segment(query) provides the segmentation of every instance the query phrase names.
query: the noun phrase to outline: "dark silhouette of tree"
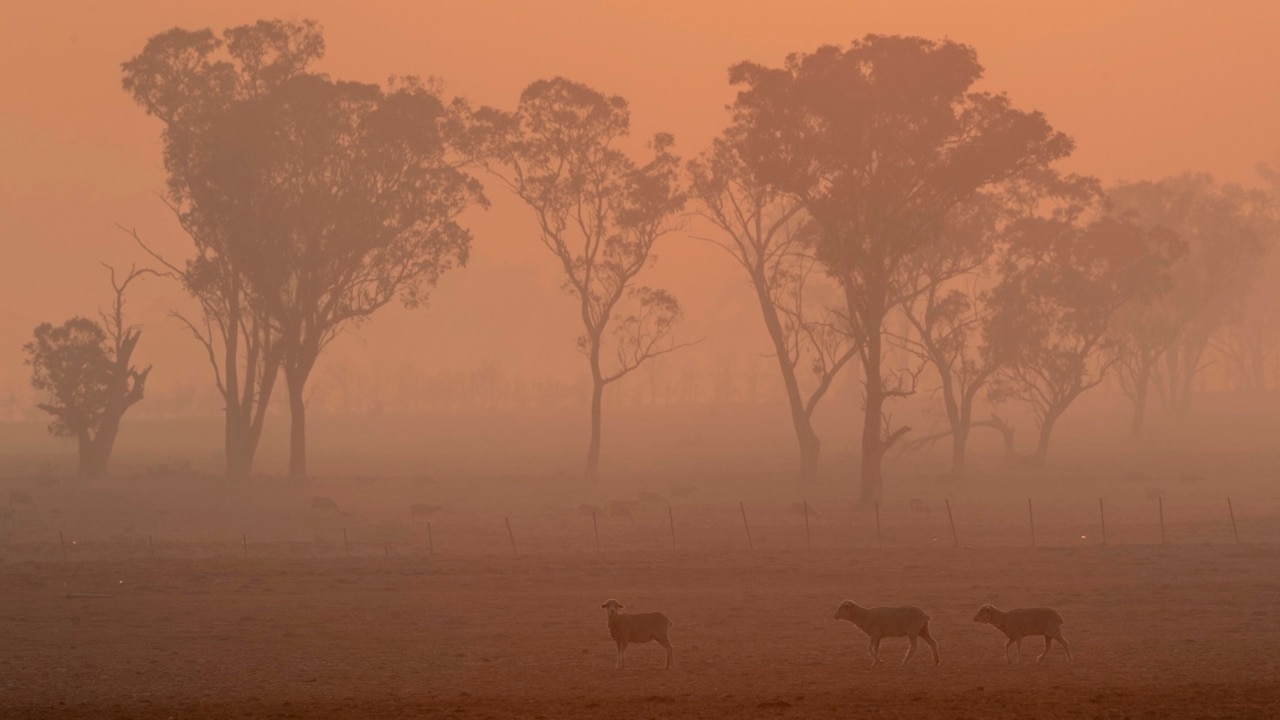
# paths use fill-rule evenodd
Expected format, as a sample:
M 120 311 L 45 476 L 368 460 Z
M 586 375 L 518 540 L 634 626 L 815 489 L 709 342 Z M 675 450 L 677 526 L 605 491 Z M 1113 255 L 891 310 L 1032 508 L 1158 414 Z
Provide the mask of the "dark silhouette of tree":
M 280 347 L 291 417 L 290 476 L 306 477 L 305 386 L 323 349 L 347 326 L 360 323 L 397 298 L 407 307 L 422 306 L 443 273 L 467 261 L 471 236 L 456 220 L 464 210 L 484 200 L 479 183 L 462 169 L 460 156 L 453 150 L 463 126 L 434 90 L 413 79 L 397 81 L 388 88 L 300 74 L 257 96 L 234 104 L 211 122 L 207 132 L 208 151 L 191 163 L 191 176 L 199 180 L 190 195 L 204 217 L 227 232 L 226 253 L 242 271 L 255 303 L 269 318 Z
M 837 375 L 858 352 L 847 322 L 832 310 L 812 301 L 811 275 L 817 261 L 807 253 L 802 224 L 805 220 L 800 202 L 757 180 L 743 161 L 740 153 L 741 133 L 731 127 L 705 154 L 690 163 L 691 193 L 700 203 L 700 213 L 723 235 L 710 240 L 727 252 L 745 271 L 756 296 L 781 374 L 800 451 L 798 479 L 803 485 L 817 478 L 821 442 L 813 426 L 813 415 Z M 806 384 L 803 372 L 807 367 L 812 377 Z
M 48 430 L 57 437 L 75 438 L 79 444 L 78 476 L 85 478 L 105 475 L 122 419 L 127 410 L 142 399 L 151 366 L 138 370 L 132 363 L 132 357 L 141 336 L 140 328 L 126 324 L 124 311 L 126 290 L 132 281 L 151 271 L 132 269 L 122 280 L 118 280 L 114 269 L 108 266 L 115 295 L 112 311 L 101 314 L 102 323 L 83 317 L 73 317 L 58 327 L 46 322 L 35 328 L 33 340 L 24 346 L 26 362 L 32 369 L 32 387 L 49 398 L 36 406 L 53 417 Z
M 973 420 L 974 403 L 999 369 L 999 359 L 985 341 L 992 312 L 989 290 L 998 278 L 998 257 L 1008 253 L 1018 240 L 1017 228 L 1029 218 L 1044 216 L 1064 221 L 1077 216 L 1097 198 L 1100 191 L 1095 179 L 1072 175 L 1066 176 L 1038 166 L 1026 173 L 981 190 L 946 214 L 939 231 L 940 242 L 927 246 L 908 260 L 908 270 L 902 274 L 909 286 L 902 307 L 911 332 L 894 338 L 897 343 L 932 368 L 937 377 L 949 431 L 914 439 L 909 445 L 930 444 L 946 436 L 952 441 L 951 477 L 960 478 L 965 474 L 968 436 L 975 426 L 1000 431 L 1009 446 L 1012 428 L 994 412 L 988 420 Z
M 283 347 L 261 301 L 254 295 L 246 274 L 249 269 L 229 251 L 233 231 L 205 212 L 195 198 L 203 182 L 196 171 L 213 151 L 209 130 L 216 120 L 238 102 L 265 94 L 304 72 L 325 53 L 323 35 L 315 22 L 262 21 L 227 29 L 220 36 L 207 29 L 192 31 L 176 28 L 151 37 L 140 54 L 123 64 L 123 88 L 149 114 L 163 121 L 163 157 L 168 179 L 164 197 L 193 243 L 193 255 L 185 261 L 171 262 L 147 249 L 199 304 L 202 316 L 196 319 L 174 312 L 204 347 L 225 406 L 225 456 L 227 477 L 241 479 L 250 476 L 267 410 L 283 356 Z M 136 232 L 130 231 L 146 249 Z
M 1029 404 L 1038 421 L 1038 442 L 1031 461 L 1039 466 L 1047 460 L 1053 428 L 1072 403 L 1083 393 L 1101 384 L 1120 358 L 1112 326 L 1117 313 L 1129 302 L 1168 290 L 1168 268 L 1180 249 L 1176 235 L 1162 228 L 1145 228 L 1113 218 L 1102 218 L 1086 224 L 1055 218 L 1033 218 L 1021 224 L 1022 238 L 1003 261 L 1002 280 L 991 292 L 992 317 L 987 328 L 987 341 L 1001 368 L 991 391 L 995 400 L 1016 399 Z
M 1183 413 L 1190 407 L 1193 379 L 1206 365 L 1206 353 L 1213 340 L 1239 310 L 1252 289 L 1270 242 L 1266 232 L 1266 194 L 1231 184 L 1220 185 L 1209 175 L 1195 174 L 1121 185 L 1108 191 L 1116 215 L 1130 218 L 1147 227 L 1164 227 L 1178 234 L 1188 250 L 1171 271 L 1171 287 L 1169 293 L 1138 313 L 1134 334 L 1146 335 L 1138 345 L 1146 355 L 1158 354 L 1159 360 L 1146 370 L 1149 382 L 1158 378 L 1156 389 L 1166 409 Z M 1136 372 L 1126 381 L 1135 403 L 1135 416 L 1142 413 L 1137 404 L 1145 401 L 1142 372 Z
M 913 393 L 914 379 L 885 372 L 884 319 L 920 288 L 905 275 L 916 255 L 943 241 L 939 229 L 947 213 L 981 189 L 1062 158 L 1073 149 L 1070 139 L 1052 129 L 1041 114 L 1016 110 L 1006 96 L 973 90 L 983 71 L 972 48 L 957 43 L 917 38 L 869 35 L 846 49 L 828 46 L 811 53 L 792 55 L 780 70 L 744 62 L 731 69 L 731 83 L 743 86 L 733 107 L 737 124 L 744 128 L 744 158 L 757 177 L 798 200 L 818 227 L 815 255 L 843 288 L 848 316 L 858 336 L 865 381 L 861 468 L 861 499 L 865 503 L 881 495 L 881 457 L 909 428 L 892 428 L 885 410 L 887 400 Z
M 679 188 L 680 160 L 672 153 L 673 137 L 658 133 L 649 145 L 654 158 L 639 166 L 616 146 L 629 134 L 630 116 L 626 100 L 562 78 L 533 82 L 523 93 L 514 113 L 485 108 L 477 112 L 473 138 L 492 171 L 506 187 L 529 206 L 537 219 L 539 238 L 565 272 L 565 289 L 577 299 L 584 332 L 577 340 L 578 349 L 586 356 L 592 377 L 590 438 L 585 472 L 589 480 L 598 478 L 604 389 L 649 360 L 683 346 L 674 342 L 673 331 L 682 311 L 674 297 L 666 291 L 636 285 L 639 275 L 654 259 L 652 251 L 657 239 L 673 230 L 686 198 Z M 611 340 L 613 360 L 607 360 Z

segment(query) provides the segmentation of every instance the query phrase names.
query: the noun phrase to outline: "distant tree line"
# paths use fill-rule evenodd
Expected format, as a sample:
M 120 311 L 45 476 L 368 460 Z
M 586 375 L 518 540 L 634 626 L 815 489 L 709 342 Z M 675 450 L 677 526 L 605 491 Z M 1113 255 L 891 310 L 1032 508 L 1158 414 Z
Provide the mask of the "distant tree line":
M 1047 462 L 1055 426 L 1080 396 L 1113 378 L 1132 401 L 1131 435 L 1140 435 L 1151 403 L 1185 414 L 1209 355 L 1228 359 L 1241 387 L 1263 389 L 1277 366 L 1280 323 L 1257 292 L 1278 286 L 1275 256 L 1280 170 L 1260 168 L 1269 190 L 1249 189 L 1197 174 L 1105 187 L 1097 179 L 1061 170 L 1076 145 L 1041 113 L 1019 109 L 1005 94 L 979 89 L 983 71 L 973 48 L 953 41 L 879 35 L 789 56 L 781 68 L 742 62 L 728 72 L 737 93 L 725 131 L 691 161 L 678 158 L 672 135 L 657 133 L 640 159 L 620 148 L 631 129 L 628 102 L 559 76 L 530 84 L 510 111 L 445 98 L 440 85 L 408 76 L 381 85 L 337 80 L 315 70 L 326 44 L 315 22 L 263 21 L 222 31 L 173 29 L 155 36 L 123 68 L 123 88 L 145 112 L 161 121 L 167 204 L 192 243 L 187 258 L 163 257 L 134 232 L 163 275 L 178 281 L 199 307 L 198 315 L 175 314 L 203 348 L 225 411 L 226 474 L 248 478 L 277 381 L 282 377 L 290 414 L 290 475 L 306 476 L 306 390 L 325 348 L 344 329 L 362 324 L 391 302 L 423 306 L 442 275 L 466 264 L 473 237 L 458 219 L 468 208 L 488 206 L 484 182 L 514 195 L 528 211 L 530 234 L 545 247 L 576 304 L 591 401 L 585 475 L 599 476 L 605 390 L 691 341 L 678 336 L 683 309 L 671 292 L 643 283 L 658 241 L 679 232 L 719 246 L 742 272 L 757 301 L 796 436 L 800 482 L 817 477 L 821 445 L 813 417 L 840 374 L 858 368 L 862 376 L 861 499 L 880 497 L 886 452 L 950 439 L 952 475 L 964 475 L 972 430 L 993 427 L 1013 443 L 1008 422 L 978 408 L 1016 402 L 1030 409 L 1038 424 L 1032 463 Z M 76 317 L 60 328 L 42 325 L 27 350 L 35 387 L 49 395 L 54 433 L 80 438 L 83 473 L 102 472 L 123 411 L 140 399 L 147 374 L 129 365 L 139 332 L 123 324 L 124 281 L 106 325 Z M 933 390 L 946 418 L 946 430 L 926 435 L 892 419 L 898 400 Z M 499 378 L 479 372 L 457 379 L 476 393 L 495 392 Z

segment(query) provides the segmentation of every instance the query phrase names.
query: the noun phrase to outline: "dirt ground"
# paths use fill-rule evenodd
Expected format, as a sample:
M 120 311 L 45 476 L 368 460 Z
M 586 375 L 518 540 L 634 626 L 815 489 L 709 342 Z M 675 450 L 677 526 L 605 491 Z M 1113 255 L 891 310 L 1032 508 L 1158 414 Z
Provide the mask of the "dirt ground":
M 1056 548 L 889 548 L 877 550 L 625 552 L 329 557 L 151 558 L 0 562 L 0 718 L 362 717 L 491 717 L 1276 718 L 1280 711 L 1280 547 L 1248 544 Z M 870 668 L 864 636 L 831 616 L 843 597 L 868 605 L 917 603 L 928 611 L 943 654 L 939 668 L 919 654 L 909 667 Z M 1027 641 L 1024 666 L 1005 665 L 999 632 L 971 621 L 976 608 L 987 602 L 1000 606 L 1051 605 L 1061 610 L 1076 662 L 1070 667 L 1059 648 L 1037 666 L 1038 640 Z M 661 671 L 662 650 L 654 644 L 631 647 L 626 670 L 616 673 L 601 601 L 616 596 L 634 611 L 662 609 L 672 617 L 677 669 Z M 904 640 L 886 640 L 882 649 L 894 662 L 906 648 Z

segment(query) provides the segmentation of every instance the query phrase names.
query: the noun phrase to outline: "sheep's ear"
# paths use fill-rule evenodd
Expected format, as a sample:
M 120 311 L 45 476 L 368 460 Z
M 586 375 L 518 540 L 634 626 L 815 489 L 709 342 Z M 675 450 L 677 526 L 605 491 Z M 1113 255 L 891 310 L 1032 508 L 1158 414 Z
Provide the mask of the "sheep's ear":
M 616 606 L 619 609 L 621 609 L 625 607 L 626 606 L 621 603 L 617 603 Z

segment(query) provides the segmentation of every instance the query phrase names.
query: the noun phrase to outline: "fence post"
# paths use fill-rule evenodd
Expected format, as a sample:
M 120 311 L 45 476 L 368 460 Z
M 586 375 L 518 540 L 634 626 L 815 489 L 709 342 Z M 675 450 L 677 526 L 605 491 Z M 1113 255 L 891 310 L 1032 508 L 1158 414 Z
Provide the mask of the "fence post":
M 1157 497 L 1160 523 L 1161 537 L 1161 545 L 1166 544 L 1165 522 L 1163 512 L 1163 501 L 1162 497 Z
M 1032 499 L 1028 497 L 1028 507 L 1030 523 L 1031 539 L 1031 543 L 1033 548 L 1037 547 L 1034 520 L 1034 515 L 1032 503 Z
M 742 516 L 750 550 L 753 550 L 753 544 L 745 510 L 744 503 L 740 501 L 740 509 Z
M 514 536 L 510 522 L 509 517 L 505 517 L 506 526 L 508 530 L 510 540 L 514 555 L 518 555 L 518 550 L 517 552 Z
M 949 499 L 944 498 L 944 500 L 948 514 L 949 521 L 953 537 L 953 546 L 958 548 L 958 536 L 957 536 L 951 509 L 949 502 Z
M 593 530 L 594 534 L 595 546 L 596 551 L 599 552 L 600 548 L 598 531 L 597 516 L 596 512 L 593 508 L 592 512 Z
M 674 530 L 674 523 L 672 506 L 669 503 L 668 507 L 669 515 L 669 522 L 671 538 L 671 541 L 673 552 L 676 548 L 676 542 Z
M 1232 504 L 1230 496 L 1227 500 L 1231 522 L 1232 524 L 1233 534 L 1236 544 L 1240 544 L 1237 527 Z
M 1108 545 L 1105 517 L 1105 512 L 1102 498 L 1100 496 L 1099 501 L 1099 506 L 1101 523 L 1102 537 L 1102 545 Z
M 810 549 L 812 548 L 810 528 L 807 500 L 803 500 L 805 526 L 806 530 L 807 547 Z
M 880 502 L 879 498 L 875 498 L 875 512 L 876 526 L 877 546 L 882 549 L 881 519 L 880 512 Z

